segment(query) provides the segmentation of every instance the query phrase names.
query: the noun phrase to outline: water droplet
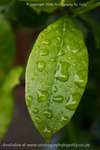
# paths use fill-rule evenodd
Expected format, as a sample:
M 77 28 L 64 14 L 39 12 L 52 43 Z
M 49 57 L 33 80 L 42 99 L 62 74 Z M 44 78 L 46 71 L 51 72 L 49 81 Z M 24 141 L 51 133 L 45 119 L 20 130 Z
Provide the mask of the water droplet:
M 58 65 L 56 74 L 55 75 L 56 79 L 63 82 L 67 81 L 69 76 L 68 73 L 69 64 L 66 62 L 60 62 Z
M 33 98 L 32 96 L 28 96 L 27 99 L 27 101 L 26 102 L 29 107 L 31 107 Z
M 41 119 L 39 117 L 35 117 L 35 121 L 38 123 L 41 123 Z
M 40 61 L 36 64 L 38 65 L 38 69 L 41 73 L 44 69 L 45 67 L 45 62 L 44 61 Z
M 48 31 L 52 31 L 52 26 L 48 26 Z
M 65 51 L 64 50 L 60 50 L 62 51 L 59 51 L 58 56 L 61 56 L 65 55 Z
M 60 41 L 61 40 L 60 37 L 57 37 L 57 40 Z
M 65 105 L 66 108 L 71 110 L 75 110 L 77 106 L 77 101 L 73 99 L 73 96 L 70 96 L 68 99 L 68 100 Z
M 58 96 L 54 96 L 53 99 L 54 102 L 61 102 L 59 103 L 63 102 L 64 99 L 63 96 L 59 95 Z
M 41 43 L 48 45 L 50 43 L 48 41 L 44 41 Z
M 50 119 L 52 118 L 52 112 L 50 110 L 46 110 L 44 113 L 44 116 L 45 114 L 47 118 Z
M 68 116 L 62 116 L 61 121 L 61 122 L 65 122 L 70 120 L 69 119 Z
M 76 74 L 74 77 L 74 81 L 78 86 L 82 88 L 83 86 L 84 88 L 85 84 L 84 80 L 80 79 L 80 77 Z
M 77 53 L 79 50 L 79 48 L 77 49 L 72 50 L 73 53 Z
M 53 93 L 57 92 L 57 87 L 55 86 L 53 86 L 52 92 L 55 92 Z
M 49 52 L 48 51 L 47 49 L 43 49 L 45 50 L 41 50 L 41 55 L 43 56 L 47 56 Z
M 51 58 L 50 60 L 51 62 L 55 62 L 55 58 Z
M 51 130 L 50 130 L 47 128 L 44 129 L 44 134 L 45 138 L 50 139 L 52 134 Z
M 64 24 L 63 31 L 64 33 L 66 30 L 66 28 Z
M 37 108 L 33 108 L 31 112 L 34 113 L 38 113 L 38 109 Z
M 48 92 L 44 90 L 38 90 L 37 94 L 38 98 L 39 103 L 40 102 L 43 102 L 48 100 Z

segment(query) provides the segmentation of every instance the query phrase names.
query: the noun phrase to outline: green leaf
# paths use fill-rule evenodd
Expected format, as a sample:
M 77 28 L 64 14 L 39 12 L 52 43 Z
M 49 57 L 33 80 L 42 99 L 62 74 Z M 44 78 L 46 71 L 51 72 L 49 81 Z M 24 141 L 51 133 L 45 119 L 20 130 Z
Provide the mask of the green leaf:
M 11 120 L 13 112 L 13 104 L 14 106 L 12 99 L 13 99 L 11 93 L 5 93 L 1 90 L 3 89 L 0 89 L 1 94 L 0 97 L 0 142 L 1 140 L 5 134 L 7 130 Z
M 0 16 L 0 85 L 1 83 L 4 79 L 7 72 L 8 74 L 8 72 L 12 65 L 15 52 L 15 39 L 10 25 L 6 19 L 2 16 Z
M 12 118 L 14 105 L 13 100 L 12 91 L 13 87 L 14 87 L 19 84 L 19 78 L 22 72 L 22 68 L 20 67 L 18 67 L 16 68 L 10 72 L 5 80 L 5 81 L 2 87 L 0 87 L 0 94 L 1 92 L 0 97 L 0 142 L 1 140 L 5 134 L 7 130 L 9 125 Z
M 6 93 L 10 93 L 13 89 L 15 86 L 16 85 L 18 85 L 20 83 L 19 78 L 23 70 L 22 67 L 18 67 L 14 69 L 13 69 L 6 78 L 6 81 L 4 83 L 2 88 L 4 92 L 5 91 Z
M 68 123 L 73 115 L 79 103 L 80 99 L 83 94 L 87 82 L 88 66 L 88 58 L 87 49 L 84 42 L 84 38 L 82 33 L 78 27 L 77 23 L 73 20 L 66 16 L 65 16 L 55 22 L 42 31 L 39 36 L 33 48 L 30 56 L 28 62 L 26 70 L 26 102 L 31 116 L 34 123 L 36 127 L 45 139 L 48 140 L 52 137 L 52 135 L 58 131 Z

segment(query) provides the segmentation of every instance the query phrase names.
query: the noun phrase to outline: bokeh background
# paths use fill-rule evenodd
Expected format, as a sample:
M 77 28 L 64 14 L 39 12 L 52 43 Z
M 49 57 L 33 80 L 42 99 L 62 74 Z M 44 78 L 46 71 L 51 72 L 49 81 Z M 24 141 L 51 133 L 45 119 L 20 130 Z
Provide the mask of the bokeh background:
M 84 94 L 79 105 L 79 106 L 70 123 L 67 125 L 53 137 L 51 143 L 75 143 L 90 144 L 90 147 L 86 148 L 78 148 L 79 150 L 84 149 L 89 150 L 87 149 L 94 150 L 100 150 L 100 8 L 97 8 L 87 13 L 91 16 L 90 25 L 87 21 L 87 17 L 85 15 L 81 17 L 76 17 L 86 37 L 85 40 L 88 48 L 89 58 L 89 72 L 88 83 Z M 51 22 L 57 18 L 61 16 L 67 12 L 71 14 L 70 8 L 65 8 L 62 10 L 57 10 L 50 14 L 44 12 L 37 14 L 33 9 L 28 6 L 23 2 L 16 2 L 16 4 L 9 7 L 11 8 L 1 9 L 1 13 L 5 15 L 7 20 L 9 20 L 15 36 L 16 46 L 16 51 L 13 64 L 13 68 L 17 66 L 22 66 L 25 68 L 27 61 L 29 55 L 36 39 L 41 30 L 42 30 Z M 3 143 L 32 144 L 46 143 L 40 135 L 34 126 L 29 115 L 25 102 L 25 85 L 24 72 L 20 78 L 20 85 L 16 86 L 13 91 L 14 101 L 13 99 L 14 105 L 13 116 L 9 126 L 6 133 L 2 138 L 1 143 L 0 150 L 7 150 L 5 149 L 14 150 L 20 149 L 27 150 L 31 150 L 29 149 L 35 150 L 35 148 L 28 147 L 24 148 L 12 147 L 2 147 Z M 98 25 L 97 27 L 93 21 L 92 22 L 93 18 Z M 74 150 L 76 148 L 69 148 Z M 95 37 L 94 35 L 95 32 Z

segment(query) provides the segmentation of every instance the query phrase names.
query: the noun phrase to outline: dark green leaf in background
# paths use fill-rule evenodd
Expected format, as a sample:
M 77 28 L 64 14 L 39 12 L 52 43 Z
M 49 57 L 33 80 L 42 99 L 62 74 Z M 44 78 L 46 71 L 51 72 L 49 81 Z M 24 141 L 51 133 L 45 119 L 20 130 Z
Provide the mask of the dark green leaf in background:
M 15 40 L 14 35 L 12 31 L 11 27 L 7 20 L 2 16 L 0 16 L 0 85 L 4 79 L 6 75 L 6 72 L 7 74 L 10 70 L 13 63 L 14 53 L 15 55 L 15 48 L 16 50 L 15 45 Z
M 67 124 L 73 115 L 79 103 L 80 99 L 83 94 L 87 82 L 88 66 L 88 56 L 86 47 L 84 42 L 84 38 L 82 33 L 78 27 L 74 20 L 70 19 L 66 16 L 67 17 L 63 17 L 54 23 L 50 25 L 42 32 L 40 34 L 32 50 L 32 52 L 29 58 L 27 67 L 26 72 L 26 101 L 30 114 L 35 125 L 40 132 L 46 140 L 50 139 L 54 133 L 58 131 Z

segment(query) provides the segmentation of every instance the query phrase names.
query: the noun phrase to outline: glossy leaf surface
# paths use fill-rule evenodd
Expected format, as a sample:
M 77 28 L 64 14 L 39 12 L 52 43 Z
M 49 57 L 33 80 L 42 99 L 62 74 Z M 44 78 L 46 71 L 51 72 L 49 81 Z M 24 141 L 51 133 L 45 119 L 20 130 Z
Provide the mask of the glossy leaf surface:
M 75 21 L 71 19 L 67 17 L 63 17 L 47 27 L 44 31 L 41 32 L 32 50 L 31 54 L 29 58 L 27 67 L 26 72 L 26 101 L 30 114 L 35 125 L 45 139 L 48 140 L 51 138 L 54 133 L 58 131 L 68 123 L 75 112 L 85 88 L 87 82 L 88 66 L 88 58 L 87 49 L 84 42 L 84 38 Z

